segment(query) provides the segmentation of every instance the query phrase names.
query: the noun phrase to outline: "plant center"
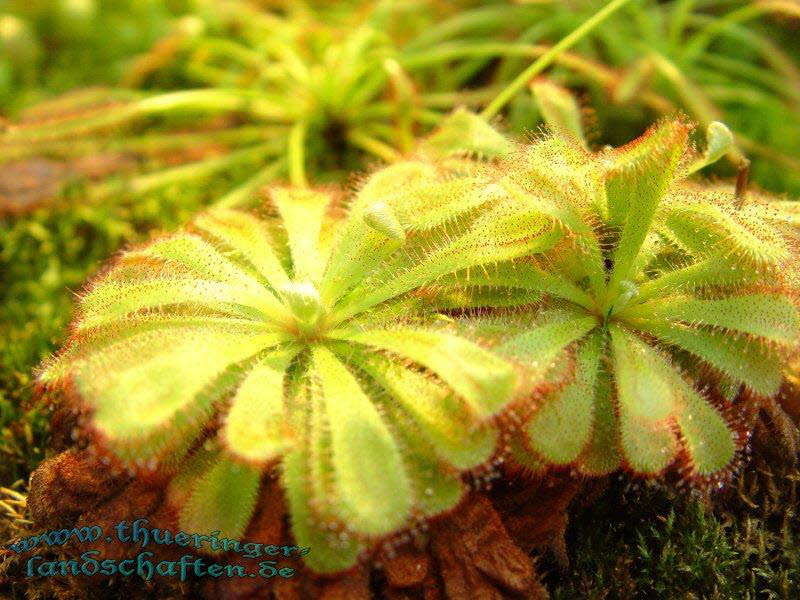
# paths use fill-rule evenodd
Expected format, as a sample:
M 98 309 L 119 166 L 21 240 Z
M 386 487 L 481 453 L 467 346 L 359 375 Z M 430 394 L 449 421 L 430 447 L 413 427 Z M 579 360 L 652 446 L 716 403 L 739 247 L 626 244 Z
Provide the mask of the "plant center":
M 295 333 L 301 339 L 309 341 L 317 339 L 321 336 L 326 313 L 318 291 L 312 282 L 292 282 L 283 286 L 280 291 L 294 318 Z

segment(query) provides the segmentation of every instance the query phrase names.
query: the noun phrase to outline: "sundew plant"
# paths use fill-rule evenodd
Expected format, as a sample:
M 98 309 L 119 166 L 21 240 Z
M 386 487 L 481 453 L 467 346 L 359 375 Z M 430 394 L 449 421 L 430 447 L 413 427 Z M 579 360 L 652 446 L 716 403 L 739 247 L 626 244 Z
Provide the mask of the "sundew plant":
M 543 464 L 572 465 L 587 474 L 604 474 L 622 467 L 636 474 L 655 476 L 674 464 L 693 482 L 721 482 L 746 440 L 746 413 L 762 404 L 773 410 L 786 358 L 797 343 L 800 327 L 796 305 L 796 231 L 782 204 L 738 196 L 733 188 L 707 187 L 686 180 L 686 176 L 719 157 L 731 142 L 730 133 L 719 123 L 711 124 L 706 154 L 698 155 L 688 143 L 689 125 L 673 119 L 650 129 L 642 138 L 620 148 L 588 153 L 575 134 L 550 136 L 521 148 L 510 161 L 501 165 L 497 184 L 524 206 L 546 189 L 546 211 L 556 222 L 564 238 L 544 252 L 487 270 L 484 281 L 509 280 L 530 290 L 536 309 L 479 319 L 478 329 L 497 330 L 505 340 L 495 348 L 501 354 L 530 365 L 556 384 L 555 389 L 535 397 L 528 420 L 515 448 L 519 460 L 535 468 Z
M 493 420 L 512 399 L 517 385 L 514 368 L 465 334 L 457 334 L 438 310 L 507 304 L 508 294 L 494 295 L 492 283 L 438 290 L 434 297 L 419 290 L 445 274 L 514 258 L 550 245 L 555 232 L 538 210 L 518 210 L 516 201 L 474 173 L 474 163 L 460 158 L 418 160 L 403 161 L 372 175 L 348 203 L 324 190 L 274 187 L 262 216 L 223 208 L 198 216 L 187 229 L 126 252 L 83 293 L 73 335 L 60 355 L 45 367 L 38 380 L 49 389 L 64 389 L 67 400 L 88 414 L 84 431 L 97 451 L 110 454 L 134 471 L 176 470 L 170 497 L 180 504 L 180 526 L 187 531 L 221 531 L 224 536 L 241 537 L 252 514 L 263 472 L 279 459 L 296 541 L 315 550 L 306 559 L 316 570 L 335 571 L 352 565 L 365 540 L 389 534 L 414 521 L 456 506 L 465 491 L 458 473 L 487 462 L 494 454 L 498 435 Z M 434 156 L 444 154 L 454 134 L 472 126 L 483 153 L 505 151 L 505 141 L 474 116 L 459 112 L 426 146 Z

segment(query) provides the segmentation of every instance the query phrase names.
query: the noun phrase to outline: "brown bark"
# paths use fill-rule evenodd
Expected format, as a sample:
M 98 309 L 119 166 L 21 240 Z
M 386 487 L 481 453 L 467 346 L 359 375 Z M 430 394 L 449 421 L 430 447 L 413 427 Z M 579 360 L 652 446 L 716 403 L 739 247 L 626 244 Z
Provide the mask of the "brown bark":
M 307 570 L 299 558 L 282 558 L 279 565 L 297 570 L 293 578 L 203 577 L 176 588 L 174 580 L 164 580 L 171 593 L 235 600 L 298 600 L 322 598 L 328 600 L 369 600 L 373 598 L 435 600 L 543 599 L 549 597 L 536 571 L 533 551 L 552 550 L 562 563 L 566 560 L 563 540 L 568 506 L 583 483 L 565 475 L 533 479 L 514 479 L 490 491 L 471 491 L 457 509 L 431 520 L 426 531 L 403 543 L 389 541 L 348 572 L 324 577 Z M 115 473 L 99 460 L 90 461 L 85 450 L 70 449 L 42 464 L 32 475 L 29 502 L 31 516 L 40 530 L 75 525 L 99 525 L 108 533 L 119 521 L 147 517 L 149 526 L 179 532 L 176 509 L 164 501 L 165 478 L 133 478 Z M 278 480 L 266 476 L 257 509 L 243 539 L 278 545 L 292 545 L 286 505 Z M 130 558 L 143 550 L 138 544 L 101 540 L 84 545 L 70 543 L 61 550 L 74 557 L 89 549 L 98 550 L 102 558 Z M 69 594 L 74 594 L 78 584 L 89 596 L 95 586 L 142 586 L 139 578 L 92 578 L 69 584 Z M 248 559 L 234 553 L 204 558 L 220 564 L 241 565 L 250 573 L 259 559 Z M 178 560 L 188 549 L 173 545 L 157 546 L 155 560 Z

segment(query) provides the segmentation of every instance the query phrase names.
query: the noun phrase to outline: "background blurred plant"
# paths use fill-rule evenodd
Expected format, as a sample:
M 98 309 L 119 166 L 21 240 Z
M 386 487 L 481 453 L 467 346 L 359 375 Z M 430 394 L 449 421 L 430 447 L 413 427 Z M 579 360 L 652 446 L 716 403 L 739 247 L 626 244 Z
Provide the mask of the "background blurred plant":
M 202 194 L 206 180 L 228 178 L 232 184 L 229 193 L 216 198 L 219 205 L 232 206 L 245 202 L 258 187 L 288 172 L 295 183 L 305 180 L 305 169 L 313 170 L 316 180 L 332 179 L 363 168 L 369 159 L 393 160 L 412 147 L 414 136 L 433 125 L 460 100 L 458 95 L 429 97 L 427 91 L 457 92 L 472 75 L 474 59 L 455 60 L 435 55 L 436 36 L 429 35 L 441 29 L 466 42 L 491 32 L 493 37 L 511 39 L 534 12 L 528 7 L 497 5 L 442 17 L 435 2 L 409 3 L 384 2 L 363 6 L 361 11 L 308 11 L 292 3 L 282 16 L 237 0 L 209 3 L 197 2 L 193 13 L 176 21 L 173 32 L 131 66 L 123 79 L 129 88 L 78 92 L 28 110 L 0 138 L 0 161 L 9 169 L 30 171 L 29 157 L 49 159 L 51 186 L 36 185 L 46 175 L 30 176 L 36 193 L 15 189 L 15 200 L 8 200 L 6 210 L 24 210 L 59 193 L 70 179 L 88 181 L 86 197 L 96 200 L 122 195 L 132 199 L 185 183 L 182 194 Z M 94 157 L 90 168 L 76 157 Z M 416 66 L 403 67 L 411 55 Z
M 83 85 L 113 84 L 118 81 L 132 57 L 145 50 L 168 31 L 173 17 L 185 11 L 188 3 L 181 0 L 164 2 L 160 0 L 116 0 L 112 2 L 99 0 L 0 0 L 0 116 L 10 117 L 18 110 L 44 98 Z
M 107 163 L 103 177 L 126 170 L 142 176 L 97 186 L 93 193 L 99 198 L 114 193 L 142 195 L 164 186 L 228 173 L 240 189 L 222 202 L 240 202 L 245 190 L 282 172 L 273 159 L 289 147 L 312 170 L 332 178 L 360 167 L 373 156 L 388 160 L 409 149 L 414 134 L 422 133 L 457 103 L 481 107 L 528 63 L 605 4 L 599 0 L 549 1 L 513 4 L 495 2 L 470 8 L 431 1 L 321 4 L 313 7 L 301 2 L 268 2 L 262 6 L 235 0 L 213 3 L 197 0 L 149 8 L 153 24 L 143 37 L 149 41 L 156 32 L 170 31 L 140 59 L 123 63 L 116 57 L 130 54 L 132 48 L 113 43 L 114 53 L 91 51 L 91 44 L 67 44 L 63 47 L 87 53 L 129 89 L 76 96 L 23 113 L 20 129 L 3 137 L 0 161 L 9 162 L 24 156 L 42 156 L 69 161 L 70 157 L 104 155 L 136 157 L 139 165 Z M 578 93 L 586 107 L 591 143 L 617 145 L 641 133 L 655 117 L 681 110 L 705 127 L 713 120 L 724 120 L 737 136 L 728 158 L 736 165 L 751 157 L 753 180 L 770 191 L 800 193 L 800 163 L 791 153 L 800 130 L 800 69 L 796 66 L 798 52 L 789 41 L 796 30 L 800 11 L 794 3 L 777 1 L 750 2 L 713 0 L 663 2 L 640 0 L 630 4 L 568 53 L 561 53 L 549 75 Z M 518 95 L 505 115 L 508 129 L 520 134 L 535 127 L 540 118 L 530 95 Z M 38 53 L 35 32 L 15 14 L 4 21 L 13 35 L 19 65 Z M 102 20 L 125 14 L 125 8 L 87 7 L 85 19 L 101 40 L 116 29 Z M 48 31 L 71 31 L 51 24 L 66 9 L 45 5 L 22 12 L 39 16 Z M 260 176 L 243 180 L 236 166 L 259 164 L 266 157 Z M 162 173 L 165 153 L 172 163 L 195 163 L 194 168 Z M 60 178 L 86 179 L 86 165 L 72 165 Z M 188 90 L 194 93 L 154 99 L 152 90 Z M 89 68 L 81 70 L 82 81 L 110 81 Z M 53 57 L 67 56 L 65 68 L 82 60 L 55 50 Z M 79 135 L 85 139 L 73 148 L 63 142 Z M 734 170 L 722 163 L 715 171 L 729 176 Z M 184 134 L 166 142 L 165 132 Z M 136 10 L 146 11 L 150 2 L 138 4 Z M 51 196 L 60 186 L 39 192 Z M 273 139 L 274 147 L 258 146 Z
M 800 164 L 795 153 L 800 135 L 800 50 L 795 42 L 800 22 L 800 8 L 796 2 L 727 0 L 641 0 L 631 3 L 576 45 L 573 51 L 561 55 L 549 76 L 578 93 L 591 114 L 588 122 L 593 143 L 618 145 L 639 134 L 656 117 L 682 110 L 704 127 L 714 120 L 722 120 L 736 133 L 737 148 L 729 156 L 737 163 L 744 153 L 753 160 L 753 178 L 758 184 L 774 192 L 800 193 Z M 533 56 L 537 56 L 605 4 L 599 0 L 572 0 L 564 2 L 529 2 L 539 17 L 509 45 L 486 40 L 476 44 L 440 37 L 437 52 L 454 58 L 468 56 L 479 57 L 488 78 L 502 81 Z M 531 126 L 537 111 L 530 97 L 519 95 L 514 101 L 508 115 L 510 129 L 518 131 Z M 490 88 L 467 98 L 478 105 L 494 93 Z M 719 173 L 730 175 L 733 169 L 720 165 Z

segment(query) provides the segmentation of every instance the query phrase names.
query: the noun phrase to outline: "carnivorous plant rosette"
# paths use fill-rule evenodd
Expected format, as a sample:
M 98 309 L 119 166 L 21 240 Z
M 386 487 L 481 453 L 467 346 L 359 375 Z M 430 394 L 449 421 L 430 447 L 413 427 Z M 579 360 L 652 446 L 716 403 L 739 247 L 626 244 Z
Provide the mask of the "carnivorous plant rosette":
M 39 380 L 48 390 L 60 389 L 86 413 L 82 429 L 93 447 L 139 472 L 175 469 L 169 496 L 179 509 L 182 529 L 238 537 L 244 532 L 252 513 L 262 474 L 279 460 L 296 542 L 313 550 L 305 559 L 317 571 L 337 571 L 352 565 L 368 541 L 455 506 L 463 494 L 460 473 L 491 460 L 498 436 L 492 419 L 508 405 L 516 389 L 514 368 L 467 335 L 457 334 L 437 310 L 513 303 L 513 291 L 467 283 L 425 294 L 419 290 L 444 275 L 534 252 L 561 236 L 539 209 L 524 211 L 500 188 L 484 180 L 471 161 L 455 156 L 434 161 L 422 155 L 375 172 L 348 204 L 323 190 L 273 187 L 263 216 L 222 208 L 198 216 L 188 228 L 126 252 L 84 292 L 70 342 L 40 373 Z M 444 130 L 425 146 L 445 154 L 452 137 Z M 456 124 L 481 124 L 463 112 L 452 117 Z
M 778 394 L 786 355 L 797 342 L 800 329 L 796 304 L 795 254 L 798 243 L 789 217 L 777 202 L 738 198 L 733 191 L 689 182 L 685 177 L 723 154 L 731 139 L 728 130 L 717 122 L 709 128 L 709 147 L 701 157 L 688 144 L 689 126 L 678 119 L 661 123 L 627 146 L 590 153 L 572 136 L 562 134 L 537 140 L 500 166 L 495 183 L 523 204 L 531 204 L 530 195 L 547 195 L 546 210 L 564 233 L 563 241 L 546 251 L 487 269 L 485 281 L 513 280 L 518 288 L 528 288 L 538 300 L 535 310 L 478 320 L 477 330 L 494 331 L 504 338 L 495 350 L 541 373 L 565 381 L 535 403 L 516 455 L 529 464 L 572 465 L 587 474 L 606 474 L 622 466 L 639 475 L 658 475 L 677 460 L 686 476 L 696 481 L 719 481 L 745 442 L 732 423 L 748 397 L 755 404 Z

